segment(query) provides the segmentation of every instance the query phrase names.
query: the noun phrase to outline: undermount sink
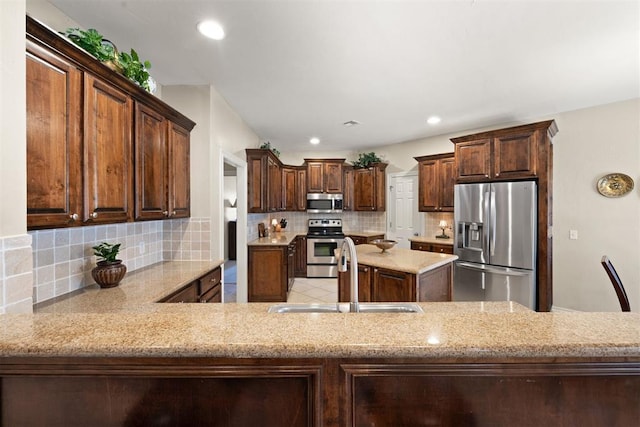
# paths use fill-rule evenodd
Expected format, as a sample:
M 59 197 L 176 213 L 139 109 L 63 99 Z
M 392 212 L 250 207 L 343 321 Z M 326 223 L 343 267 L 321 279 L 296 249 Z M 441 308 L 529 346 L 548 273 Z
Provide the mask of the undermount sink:
M 310 303 L 285 303 L 269 306 L 268 313 L 349 313 L 349 303 L 326 304 Z M 359 313 L 423 313 L 422 307 L 415 303 L 396 303 L 391 302 L 387 303 L 359 303 Z

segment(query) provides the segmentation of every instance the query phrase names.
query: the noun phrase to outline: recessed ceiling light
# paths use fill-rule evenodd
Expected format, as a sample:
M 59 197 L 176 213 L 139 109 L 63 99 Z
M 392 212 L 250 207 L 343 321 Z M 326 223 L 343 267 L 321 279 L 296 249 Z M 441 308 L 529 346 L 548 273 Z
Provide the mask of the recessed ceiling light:
M 437 124 L 441 122 L 441 118 L 437 116 L 432 116 L 428 118 L 427 121 L 428 124 L 433 125 Z
M 198 31 L 205 36 L 212 39 L 217 40 L 222 40 L 225 36 L 224 30 L 220 24 L 214 21 L 210 20 L 205 20 L 197 24 Z
M 311 144 L 316 145 L 320 143 L 320 139 L 316 137 L 312 137 L 309 141 Z

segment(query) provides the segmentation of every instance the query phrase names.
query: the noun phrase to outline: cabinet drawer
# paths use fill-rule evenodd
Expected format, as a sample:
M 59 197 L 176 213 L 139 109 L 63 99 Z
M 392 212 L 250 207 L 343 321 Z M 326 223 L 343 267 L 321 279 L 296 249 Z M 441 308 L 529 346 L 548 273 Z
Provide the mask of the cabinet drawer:
M 192 303 L 198 301 L 197 284 L 196 282 L 193 282 L 184 288 L 169 296 L 162 300 L 160 302 L 169 303 Z
M 219 282 L 217 285 L 211 288 L 206 292 L 200 295 L 199 300 L 200 303 L 220 303 L 222 299 L 222 293 L 221 295 L 222 287 Z
M 221 269 L 218 267 L 199 279 L 199 295 L 202 296 L 206 293 L 213 288 L 221 284 Z
M 434 252 L 448 254 L 453 254 L 453 247 L 450 245 L 432 244 L 431 247 L 431 252 Z
M 430 251 L 431 247 L 431 244 L 427 243 L 411 242 L 411 249 L 413 250 L 426 251 Z

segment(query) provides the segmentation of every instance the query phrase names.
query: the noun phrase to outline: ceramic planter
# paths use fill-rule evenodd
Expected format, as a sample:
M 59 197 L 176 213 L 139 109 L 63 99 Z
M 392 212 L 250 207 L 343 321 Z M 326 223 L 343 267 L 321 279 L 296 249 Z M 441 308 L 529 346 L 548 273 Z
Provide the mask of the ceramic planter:
M 122 260 L 117 260 L 113 262 L 101 261 L 97 263 L 97 266 L 92 269 L 91 274 L 96 283 L 102 288 L 110 288 L 118 285 L 125 275 L 127 270 L 126 265 L 122 264 Z

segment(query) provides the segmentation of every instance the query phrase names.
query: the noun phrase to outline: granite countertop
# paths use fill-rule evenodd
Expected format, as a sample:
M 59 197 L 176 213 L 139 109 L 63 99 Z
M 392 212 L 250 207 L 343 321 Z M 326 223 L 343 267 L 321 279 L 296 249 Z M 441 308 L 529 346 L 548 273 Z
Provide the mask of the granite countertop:
M 383 236 L 387 233 L 384 231 L 344 231 L 344 234 L 348 236 L 369 237 L 370 237 L 381 235 Z
M 286 246 L 292 242 L 298 235 L 306 235 L 306 232 L 281 231 L 279 232 L 270 232 L 269 236 L 256 239 L 247 243 L 248 246 Z
M 102 289 L 95 284 L 50 300 L 34 305 L 34 313 L 115 313 L 138 310 L 143 305 L 155 302 L 177 290 L 222 264 L 222 260 L 216 261 L 165 261 L 128 273 L 120 284 L 115 288 Z
M 283 314 L 267 313 L 269 303 L 185 304 L 154 303 L 159 299 L 217 266 L 222 262 L 164 262 L 130 273 L 118 287 L 110 289 L 88 288 L 67 297 L 39 305 L 33 314 L 0 314 L 0 357 L 146 357 L 261 357 L 278 358 L 319 357 L 452 358 L 477 360 L 503 358 L 549 359 L 562 358 L 625 358 L 640 361 L 640 313 L 536 313 L 514 302 L 468 302 L 418 303 L 425 313 L 295 313 Z M 377 248 L 371 245 L 359 245 L 359 255 L 381 256 L 366 251 Z M 452 256 L 430 254 L 437 258 Z
M 429 243 L 454 246 L 453 245 L 453 236 L 448 239 L 439 239 L 434 236 L 435 237 L 419 236 L 414 236 L 408 239 L 413 242 L 424 243 Z
M 362 244 L 356 246 L 356 250 L 358 263 L 376 267 L 415 274 L 420 274 L 434 269 L 452 262 L 459 258 L 455 255 L 451 255 L 438 253 L 413 250 L 395 247 L 384 252 L 376 246 L 371 244 Z
M 475 359 L 510 358 L 626 357 L 640 360 L 640 313 L 536 313 L 512 302 L 452 302 L 448 303 L 420 303 L 425 312 L 420 314 L 324 313 L 271 314 L 266 312 L 270 304 L 144 304 L 135 311 L 107 313 L 53 313 L 0 315 L 0 356 L 37 356 L 208 357 L 370 357 L 471 358 Z

